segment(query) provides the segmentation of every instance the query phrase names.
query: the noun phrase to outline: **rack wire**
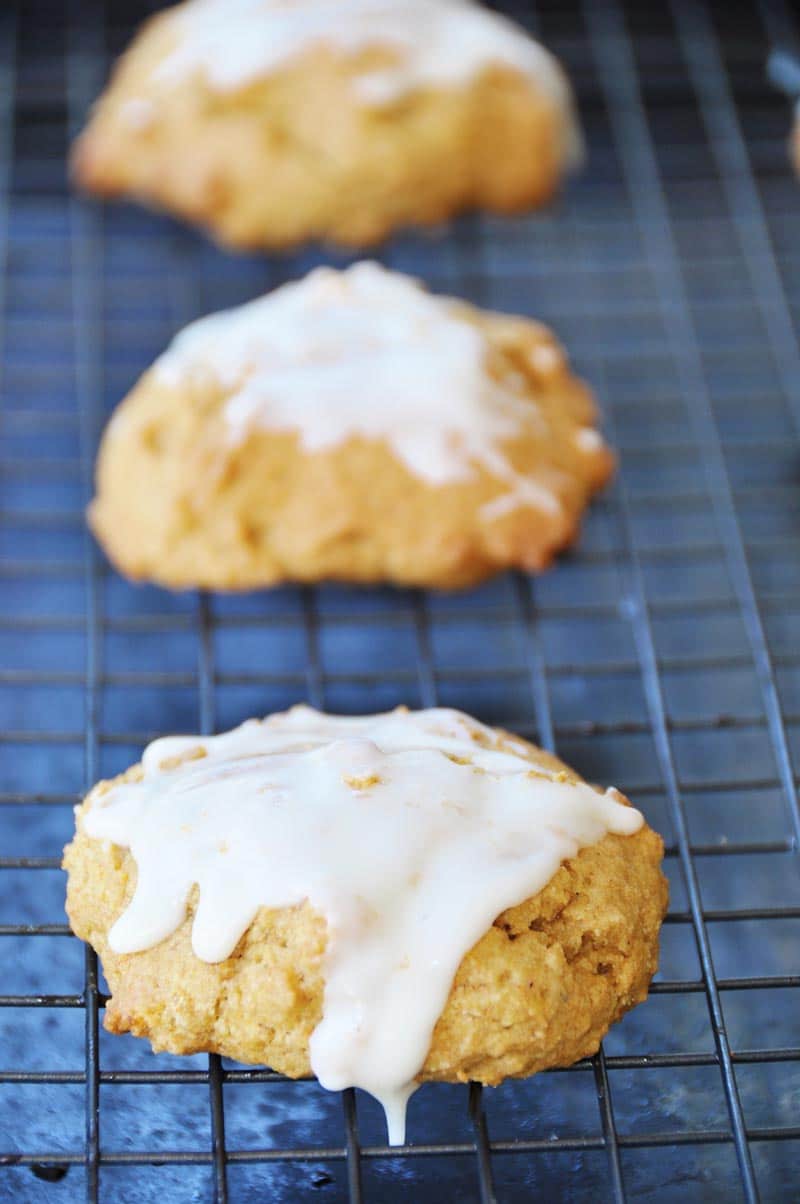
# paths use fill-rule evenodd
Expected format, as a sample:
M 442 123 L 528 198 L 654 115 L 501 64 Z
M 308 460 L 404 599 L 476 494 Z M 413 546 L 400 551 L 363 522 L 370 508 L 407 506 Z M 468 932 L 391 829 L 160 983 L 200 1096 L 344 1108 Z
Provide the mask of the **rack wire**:
M 380 257 L 441 289 L 551 322 L 600 394 L 622 465 L 616 484 L 590 514 L 581 546 L 545 578 L 505 577 L 461 596 L 344 588 L 286 589 L 237 597 L 177 595 L 128 586 L 109 570 L 82 524 L 97 439 L 106 414 L 177 328 L 198 313 L 235 303 L 306 271 L 323 257 L 317 250 L 278 259 L 229 258 L 177 224 L 122 205 L 106 211 L 69 195 L 64 153 L 143 6 L 33 2 L 0 15 L 0 914 L 0 1197 L 23 1201 L 398 1199 L 552 1200 L 790 1200 L 800 1189 L 800 892 L 796 758 L 800 704 L 797 436 L 800 423 L 800 192 L 785 156 L 791 109 L 763 77 L 769 48 L 798 45 L 790 8 L 674 3 L 658 11 L 613 0 L 502 6 L 552 45 L 576 81 L 591 161 L 554 212 L 516 220 L 470 217 L 439 233 L 397 237 Z M 215 730 L 303 699 L 336 711 L 372 710 L 398 703 L 455 705 L 555 747 L 586 774 L 626 790 L 665 836 L 673 897 L 652 997 L 611 1032 L 597 1058 L 494 1091 L 429 1085 L 411 1101 L 408 1147 L 388 1149 L 374 1102 L 217 1059 L 155 1056 L 131 1038 L 107 1038 L 98 1024 L 107 995 L 94 954 L 72 938 L 64 921 L 60 850 L 71 831 L 71 807 L 90 783 L 133 762 L 146 739 L 167 730 Z

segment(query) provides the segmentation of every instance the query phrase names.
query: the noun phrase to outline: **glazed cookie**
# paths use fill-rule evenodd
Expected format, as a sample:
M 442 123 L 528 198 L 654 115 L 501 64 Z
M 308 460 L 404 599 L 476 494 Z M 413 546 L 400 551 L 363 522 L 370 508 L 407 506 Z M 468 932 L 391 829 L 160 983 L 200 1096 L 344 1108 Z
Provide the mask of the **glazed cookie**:
M 560 347 L 547 329 L 529 320 L 479 311 L 459 301 L 432 296 L 407 277 L 364 262 L 342 273 L 323 268 L 252 303 L 196 322 L 182 332 L 116 411 L 101 442 L 90 525 L 122 573 L 175 588 L 246 589 L 280 582 L 331 579 L 454 587 L 468 585 L 510 565 L 538 571 L 577 536 L 581 511 L 613 471 L 613 457 L 595 428 L 596 410 L 588 389 L 571 374 Z
M 330 1089 L 361 1086 L 385 1104 L 392 1141 L 403 1141 L 406 1099 L 422 1080 L 496 1083 L 592 1055 L 612 1022 L 645 997 L 658 960 L 658 935 L 667 900 L 661 841 L 619 792 L 590 787 L 554 756 L 455 711 L 438 709 L 343 719 L 298 707 L 212 738 L 186 737 L 157 740 L 126 775 L 98 784 L 77 811 L 77 834 L 65 852 L 68 915 L 74 931 L 98 950 L 111 991 L 105 1018 L 107 1030 L 147 1037 L 155 1050 L 185 1053 L 210 1050 L 246 1063 L 265 1063 L 292 1077 L 313 1073 Z
M 191 0 L 151 18 L 120 62 L 73 152 L 74 177 L 83 188 L 104 195 L 128 194 L 200 223 L 229 246 L 281 248 L 318 236 L 353 246 L 371 244 L 398 226 L 436 222 L 468 206 L 513 213 L 545 202 L 581 153 L 569 84 L 555 59 L 513 23 L 467 0 L 254 0 Z

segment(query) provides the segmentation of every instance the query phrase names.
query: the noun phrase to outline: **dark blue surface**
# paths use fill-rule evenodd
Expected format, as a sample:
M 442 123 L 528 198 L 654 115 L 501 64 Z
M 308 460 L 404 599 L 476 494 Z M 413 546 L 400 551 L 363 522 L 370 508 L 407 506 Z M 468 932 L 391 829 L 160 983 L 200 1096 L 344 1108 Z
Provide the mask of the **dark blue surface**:
M 576 78 L 592 159 L 556 210 L 524 220 L 469 219 L 427 235 L 398 237 L 381 257 L 444 290 L 551 322 L 600 394 L 621 460 L 620 482 L 589 514 L 580 547 L 535 584 L 504 577 L 465 594 L 425 598 L 392 590 L 286 589 L 207 601 L 125 584 L 93 552 L 81 520 L 100 421 L 178 328 L 195 313 L 237 303 L 330 257 L 312 251 L 270 262 L 226 256 L 174 224 L 123 205 L 104 212 L 67 197 L 63 168 L 67 129 L 79 121 L 104 72 L 101 11 L 78 8 L 69 40 L 52 11 L 25 6 L 12 79 L 12 37 L 0 37 L 0 135 L 11 176 L 0 198 L 2 272 L 0 483 L 0 994 L 29 997 L 24 1007 L 0 1006 L 0 1156 L 75 1157 L 68 1170 L 0 1165 L 0 1200 L 68 1202 L 86 1195 L 84 1083 L 8 1080 L 16 1071 L 82 1077 L 87 1067 L 82 1006 L 29 1006 L 37 995 L 83 997 L 85 952 L 65 931 L 59 856 L 87 778 L 126 768 L 153 734 L 228 726 L 306 698 L 343 712 L 439 702 L 548 740 L 586 775 L 628 791 L 666 838 L 672 897 L 656 991 L 604 1043 L 613 1119 L 626 1198 L 677 1202 L 746 1200 L 706 988 L 717 985 L 755 1186 L 766 1202 L 800 1197 L 800 879 L 790 817 L 794 776 L 782 758 L 734 544 L 743 539 L 792 757 L 798 756 L 800 708 L 800 531 L 797 492 L 800 195 L 784 156 L 789 109 L 762 81 L 767 31 L 755 15 L 627 12 L 627 35 L 611 2 L 578 13 L 569 5 L 542 5 L 541 28 Z M 501 1201 L 603 1201 L 615 1198 L 592 1065 L 484 1092 L 495 1192 Z M 342 1102 L 311 1083 L 224 1083 L 229 1198 L 286 1203 L 347 1198 L 344 1145 Z M 100 1200 L 181 1204 L 214 1198 L 214 1171 L 205 1165 L 113 1165 L 114 1154 L 194 1152 L 208 1160 L 212 1137 L 208 1083 L 100 1082 Z M 411 1101 L 410 1142 L 464 1145 L 462 1153 L 362 1158 L 364 1198 L 380 1202 L 480 1198 L 466 1088 L 427 1086 Z M 142 1042 L 100 1034 L 100 1072 L 207 1070 L 207 1059 L 154 1056 Z M 680 851 L 676 803 L 683 805 L 714 978 L 703 977 Z M 698 438 L 697 409 L 706 390 L 734 501 L 720 497 L 712 437 Z M 377 1105 L 358 1096 L 361 1146 L 385 1141 Z M 303 1150 L 302 1160 L 236 1162 L 237 1152 Z M 130 23 L 117 5 L 106 46 L 123 45 Z M 648 649 L 655 653 L 666 722 L 661 728 Z M 731 115 L 738 124 L 721 140 L 707 136 Z M 707 59 L 716 24 L 723 60 Z M 524 1152 L 503 1144 L 523 1140 L 546 1145 Z M 693 54 L 707 74 L 686 75 Z

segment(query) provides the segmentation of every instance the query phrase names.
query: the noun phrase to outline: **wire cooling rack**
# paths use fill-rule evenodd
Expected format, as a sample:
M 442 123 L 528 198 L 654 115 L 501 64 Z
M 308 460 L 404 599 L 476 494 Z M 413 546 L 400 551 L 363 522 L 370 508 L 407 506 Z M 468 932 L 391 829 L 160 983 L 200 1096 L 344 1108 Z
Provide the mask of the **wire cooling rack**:
M 398 238 L 382 250 L 385 261 L 478 302 L 550 321 L 600 394 L 622 467 L 615 486 L 590 514 L 580 547 L 545 578 L 504 577 L 463 595 L 437 596 L 388 590 L 286 589 L 235 597 L 178 595 L 129 586 L 110 571 L 82 525 L 97 437 L 107 412 L 183 322 L 303 273 L 321 259 L 317 252 L 270 260 L 227 257 L 181 226 L 123 205 L 105 211 L 69 195 L 64 151 L 139 15 L 128 4 L 63 6 L 39 0 L 0 15 L 0 365 L 3 391 L 0 526 L 0 1198 L 21 1201 L 369 1200 L 786 1201 L 800 1195 L 800 890 L 795 757 L 800 720 L 798 454 L 800 411 L 800 189 L 785 158 L 790 106 L 764 82 L 769 45 L 792 46 L 789 9 L 685 4 L 622 7 L 612 0 L 513 7 L 564 59 L 576 83 L 590 148 L 590 166 L 553 212 L 520 220 L 467 219 L 442 232 Z M 411 1101 L 408 1148 L 388 1150 L 378 1109 L 370 1099 L 211 1059 L 156 1056 L 133 1038 L 108 1038 L 99 1026 L 105 996 L 95 957 L 67 932 L 59 851 L 72 830 L 71 806 L 93 780 L 126 767 L 157 732 L 222 728 L 303 699 L 338 711 L 375 710 L 399 703 L 455 705 L 541 740 L 593 778 L 624 788 L 666 837 L 672 894 L 659 975 L 648 1002 L 622 1021 L 593 1061 L 493 1091 L 428 1085 Z

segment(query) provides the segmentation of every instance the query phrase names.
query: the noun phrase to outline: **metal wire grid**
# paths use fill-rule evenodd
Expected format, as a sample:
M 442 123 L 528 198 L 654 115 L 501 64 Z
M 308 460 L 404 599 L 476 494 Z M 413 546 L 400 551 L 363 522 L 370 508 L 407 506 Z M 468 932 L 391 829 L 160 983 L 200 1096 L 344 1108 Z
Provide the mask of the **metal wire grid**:
M 462 597 L 384 591 L 286 590 L 241 599 L 181 598 L 130 589 L 110 574 L 80 524 L 103 414 L 174 330 L 197 312 L 236 301 L 308 268 L 312 254 L 270 264 L 228 260 L 169 223 L 120 209 L 106 215 L 67 196 L 61 166 L 65 130 L 75 131 L 132 24 L 116 5 L 108 29 L 100 8 L 6 10 L 0 46 L 0 334 L 5 398 L 0 626 L 3 751 L 0 934 L 9 943 L 0 1030 L 10 1060 L 0 1073 L 0 1166 L 13 1199 L 230 1199 L 365 1198 L 590 1199 L 787 1199 L 798 1186 L 800 1068 L 797 844 L 800 825 L 792 751 L 798 725 L 796 439 L 800 406 L 796 307 L 800 292 L 797 198 L 781 146 L 789 112 L 761 81 L 767 40 L 791 36 L 791 16 L 778 7 L 745 15 L 678 3 L 656 14 L 588 0 L 584 8 L 515 6 L 565 58 L 577 80 L 593 161 L 556 216 L 504 223 L 470 218 L 444 239 L 398 238 L 384 257 L 443 289 L 551 319 L 602 396 L 623 469 L 613 492 L 593 511 L 580 552 L 543 580 L 506 579 Z M 412 1146 L 388 1150 L 370 1102 L 347 1091 L 340 1102 L 269 1072 L 150 1055 L 98 1032 L 104 996 L 91 950 L 79 973 L 59 908 L 58 846 L 69 833 L 69 804 L 97 777 L 128 765 L 147 738 L 165 728 L 212 730 L 303 697 L 336 710 L 444 702 L 508 724 L 631 793 L 666 836 L 674 896 L 652 999 L 617 1028 L 593 1061 L 493 1093 L 428 1087 L 411 1106 Z M 150 1111 L 167 1131 L 146 1128 Z M 168 1106 L 158 1089 L 179 1091 Z

